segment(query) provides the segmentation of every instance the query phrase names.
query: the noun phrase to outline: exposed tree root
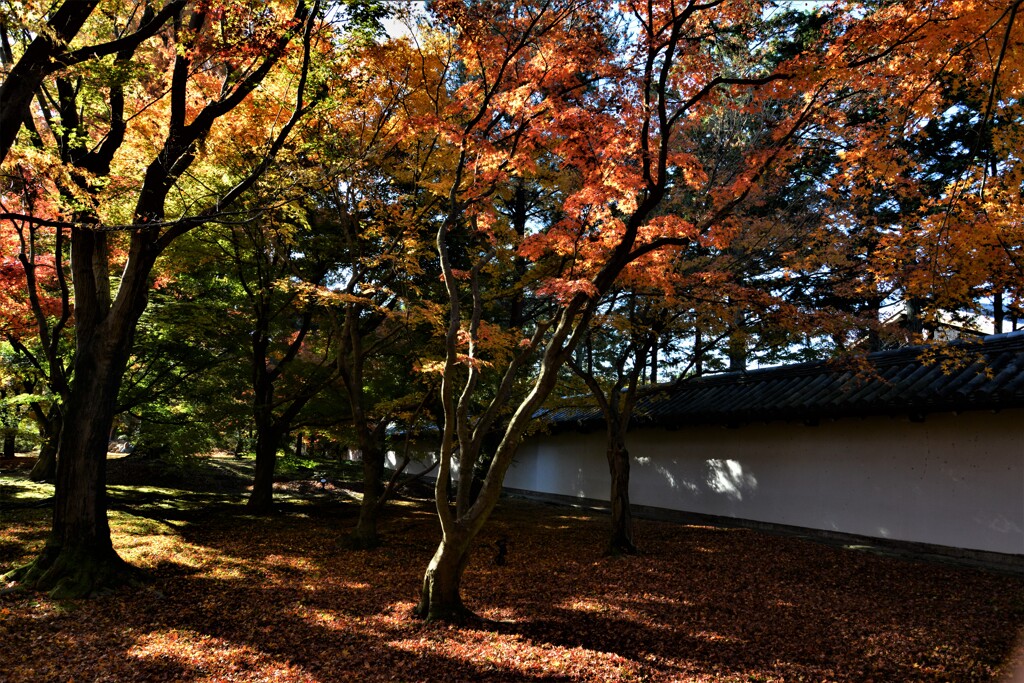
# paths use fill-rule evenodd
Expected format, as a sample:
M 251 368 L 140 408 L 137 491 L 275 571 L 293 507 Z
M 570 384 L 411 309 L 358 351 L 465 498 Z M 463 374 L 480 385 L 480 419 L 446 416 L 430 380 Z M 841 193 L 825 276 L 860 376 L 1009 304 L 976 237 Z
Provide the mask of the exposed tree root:
M 126 585 L 137 585 L 145 579 L 145 574 L 139 569 L 127 563 L 111 549 L 101 550 L 82 548 L 63 548 L 48 544 L 36 559 L 29 564 L 3 575 L 4 580 L 17 582 L 26 589 L 46 592 L 55 599 L 72 599 L 93 597 L 111 592 Z
M 421 602 L 413 611 L 414 616 L 422 619 L 427 623 L 443 623 L 466 627 L 483 627 L 489 622 L 460 603 L 456 605 L 440 605 L 426 606 Z

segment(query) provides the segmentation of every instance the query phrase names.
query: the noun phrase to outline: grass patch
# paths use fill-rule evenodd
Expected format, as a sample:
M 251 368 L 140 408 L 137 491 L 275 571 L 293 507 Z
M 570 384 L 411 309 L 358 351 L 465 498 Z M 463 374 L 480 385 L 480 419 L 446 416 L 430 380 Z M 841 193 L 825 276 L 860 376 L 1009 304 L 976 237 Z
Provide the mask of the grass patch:
M 43 501 L 50 498 L 54 495 L 54 488 L 52 484 L 34 482 L 21 475 L 0 475 L 0 508 L 7 506 L 22 506 L 30 503 Z

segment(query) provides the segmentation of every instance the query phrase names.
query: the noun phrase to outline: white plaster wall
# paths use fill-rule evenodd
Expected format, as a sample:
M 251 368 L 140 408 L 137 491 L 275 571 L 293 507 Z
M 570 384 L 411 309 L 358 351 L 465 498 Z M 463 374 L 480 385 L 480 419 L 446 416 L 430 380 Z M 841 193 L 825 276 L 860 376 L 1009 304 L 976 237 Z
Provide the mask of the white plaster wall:
M 430 468 L 436 460 L 437 442 L 431 438 L 411 442 L 409 450 L 410 461 L 404 472 L 414 475 Z M 391 450 L 385 455 L 385 466 L 390 469 L 395 469 L 402 463 L 402 453 Z M 457 476 L 457 463 L 453 463 L 454 468 Z
M 634 504 L 886 538 L 1005 553 L 1024 554 L 1024 410 L 931 415 L 922 424 L 891 418 L 846 419 L 810 427 L 794 423 L 752 425 L 735 429 L 705 427 L 677 430 L 642 430 L 632 433 L 627 441 L 633 459 L 630 493 Z M 607 501 L 610 486 L 602 433 L 534 437 L 524 443 L 504 482 L 507 487 Z

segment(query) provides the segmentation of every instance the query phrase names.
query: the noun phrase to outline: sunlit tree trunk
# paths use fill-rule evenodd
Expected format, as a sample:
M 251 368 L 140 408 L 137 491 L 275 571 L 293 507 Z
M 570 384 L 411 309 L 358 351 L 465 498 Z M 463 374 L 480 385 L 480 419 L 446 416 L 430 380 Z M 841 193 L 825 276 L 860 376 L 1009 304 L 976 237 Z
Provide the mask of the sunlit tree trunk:
M 426 570 L 423 580 L 420 599 L 415 611 L 417 615 L 429 621 L 437 620 L 458 623 L 473 619 L 475 615 L 463 604 L 461 593 L 461 580 L 470 556 L 468 551 L 471 537 L 468 533 L 457 532 L 446 535 L 439 545 Z
M 50 482 L 55 481 L 58 450 L 63 419 L 62 410 L 54 409 L 46 416 L 46 420 L 42 429 L 42 435 L 43 439 L 38 458 L 29 475 L 30 480 L 38 482 Z

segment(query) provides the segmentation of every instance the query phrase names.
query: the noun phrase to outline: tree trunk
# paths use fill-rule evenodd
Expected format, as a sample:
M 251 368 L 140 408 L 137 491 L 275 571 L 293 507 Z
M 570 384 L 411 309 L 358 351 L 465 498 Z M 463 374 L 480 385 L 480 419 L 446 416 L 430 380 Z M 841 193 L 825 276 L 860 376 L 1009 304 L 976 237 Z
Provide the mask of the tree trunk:
M 464 606 L 461 597 L 461 579 L 469 557 L 470 534 L 461 532 L 442 539 L 424 575 L 420 600 L 414 612 L 419 617 L 429 621 L 438 620 L 453 623 L 464 623 L 477 619 L 476 615 Z
M 380 542 L 377 527 L 380 497 L 382 493 L 385 451 L 382 445 L 371 435 L 368 439 L 361 439 L 360 448 L 363 472 L 363 494 L 357 526 L 347 539 L 346 544 L 350 548 L 359 550 L 375 548 Z
M 113 549 L 106 511 L 105 479 L 108 438 L 113 423 L 120 386 L 129 357 L 138 321 L 146 307 L 149 287 L 148 277 L 157 254 L 141 233 L 133 235 L 128 260 L 124 268 L 116 301 L 111 304 L 106 234 L 88 229 L 72 229 L 72 268 L 74 275 L 76 311 L 74 377 L 64 410 L 57 470 L 52 531 L 42 552 L 33 563 L 8 574 L 8 578 L 21 581 L 29 587 L 47 591 L 59 598 L 85 597 L 134 579 L 139 572 L 123 561 Z
M 57 464 L 56 497 L 53 518 L 53 529 L 41 554 L 32 564 L 10 573 L 7 578 L 21 581 L 33 589 L 48 591 L 55 598 L 85 597 L 133 580 L 139 573 L 120 558 L 112 547 L 106 511 L 105 475 L 108 437 L 113 421 L 116 399 L 131 340 L 123 338 L 125 327 L 103 325 L 104 334 L 92 334 L 79 329 L 80 344 L 75 357 L 75 380 L 72 386 L 61 437 L 61 452 Z
M 733 314 L 733 326 L 729 334 L 728 343 L 729 372 L 737 372 L 746 371 L 747 367 L 747 346 L 746 327 L 744 311 L 739 309 Z
M 1002 292 L 995 292 L 993 296 L 993 334 L 1001 334 L 1003 330 L 1005 315 L 1004 301 Z
M 702 331 L 699 326 L 695 326 L 694 331 L 693 354 L 693 361 L 694 375 L 698 377 L 703 376 L 705 348 L 703 344 Z
M 269 337 L 266 331 L 268 319 L 259 308 L 257 318 L 257 328 L 259 332 L 253 335 L 252 377 L 253 387 L 252 415 L 256 434 L 255 442 L 255 468 L 252 492 L 247 503 L 247 508 L 256 514 L 266 514 L 271 511 L 273 500 L 273 481 L 278 447 L 282 438 L 287 432 L 287 428 L 279 429 L 273 415 L 274 393 L 274 381 L 268 366 L 268 355 Z
M 269 424 L 257 424 L 256 446 L 255 450 L 256 458 L 253 489 L 247 504 L 248 509 L 257 514 L 266 514 L 271 511 L 273 500 L 273 483 L 276 461 L 276 455 L 281 435 L 281 431 Z
M 63 420 L 60 410 L 52 410 L 44 429 L 43 440 L 38 458 L 29 475 L 30 480 L 38 482 L 55 482 L 61 428 Z
M 625 445 L 624 434 L 610 433 L 606 453 L 611 479 L 611 533 L 608 550 L 608 555 L 636 554 L 637 550 L 633 538 L 633 528 L 629 497 L 630 460 L 628 451 Z
M 9 431 L 4 434 L 3 443 L 3 453 L 2 457 L 6 459 L 10 459 L 15 457 L 16 439 L 16 433 L 12 431 Z

